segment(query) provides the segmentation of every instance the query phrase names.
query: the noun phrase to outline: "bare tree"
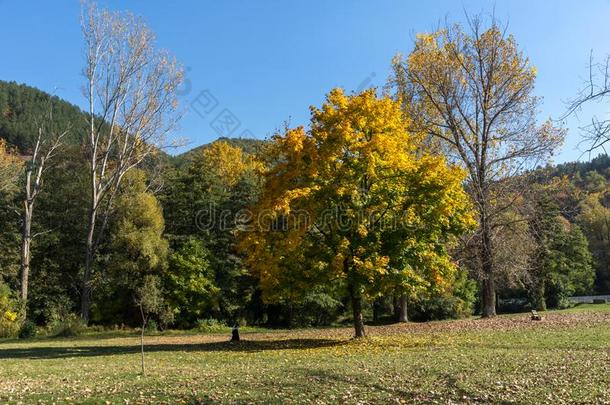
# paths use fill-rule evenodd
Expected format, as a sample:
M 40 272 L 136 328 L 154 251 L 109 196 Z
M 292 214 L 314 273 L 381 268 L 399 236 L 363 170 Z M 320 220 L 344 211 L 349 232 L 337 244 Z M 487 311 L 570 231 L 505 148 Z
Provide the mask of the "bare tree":
M 568 103 L 568 109 L 562 118 L 566 118 L 570 115 L 578 113 L 586 104 L 606 102 L 610 96 L 610 55 L 607 56 L 603 62 L 595 62 L 592 53 L 589 62 L 589 74 L 585 84 L 576 97 Z M 582 127 L 583 133 L 583 140 L 587 145 L 585 152 L 590 153 L 597 149 L 601 149 L 606 152 L 605 146 L 610 140 L 610 119 L 601 118 L 593 116 L 590 123 Z
M 539 100 L 533 94 L 536 70 L 518 49 L 516 42 L 492 17 L 490 26 L 484 30 L 481 17 L 468 19 L 467 33 L 458 25 L 448 25 L 435 33 L 418 35 L 413 52 L 405 59 L 398 57 L 393 60 L 394 76 L 391 81 L 406 110 L 413 119 L 413 127 L 430 135 L 436 142 L 435 146 L 453 161 L 462 165 L 468 174 L 467 188 L 473 199 L 478 215 L 478 245 L 477 264 L 482 293 L 482 315 L 486 317 L 496 315 L 496 300 L 494 250 L 494 232 L 503 226 L 503 214 L 519 196 L 520 185 L 515 184 L 524 177 L 519 174 L 546 161 L 563 140 L 564 132 L 553 127 L 550 122 L 540 125 L 535 122 Z
M 32 233 L 32 223 L 34 212 L 35 202 L 43 188 L 44 176 L 49 167 L 49 163 L 55 155 L 62 142 L 62 138 L 69 132 L 69 128 L 59 132 L 54 130 L 52 106 L 50 104 L 48 116 L 43 117 L 38 126 L 38 133 L 30 160 L 26 163 L 25 175 L 22 220 L 21 261 L 21 298 L 24 304 L 27 303 L 28 295 L 32 240 L 38 235 Z
M 90 171 L 90 209 L 86 247 L 86 259 L 82 283 L 81 316 L 88 323 L 94 265 L 97 249 L 103 237 L 119 184 L 126 173 L 163 147 L 167 134 L 174 126 L 178 118 L 176 92 L 182 80 L 182 70 L 168 54 L 155 48 L 153 34 L 146 24 L 133 15 L 99 10 L 93 5 L 86 5 L 83 10 L 82 25 L 85 43 L 85 63 L 84 74 L 86 81 L 84 92 L 88 102 L 88 128 L 85 140 L 85 149 Z
M 135 303 L 140 312 L 141 318 L 141 329 L 140 333 L 141 347 L 141 371 L 143 377 L 145 374 L 144 341 L 145 332 L 147 325 L 152 315 L 167 316 L 168 311 L 161 288 L 159 278 L 153 275 L 146 275 L 139 281 L 140 283 L 135 290 Z

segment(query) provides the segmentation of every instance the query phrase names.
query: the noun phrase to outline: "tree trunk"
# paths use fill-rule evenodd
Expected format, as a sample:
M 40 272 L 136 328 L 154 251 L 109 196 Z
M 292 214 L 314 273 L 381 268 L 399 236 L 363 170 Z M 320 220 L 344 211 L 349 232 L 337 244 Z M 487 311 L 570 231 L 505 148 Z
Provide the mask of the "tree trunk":
M 545 298 L 545 284 L 544 280 L 538 280 L 534 288 L 532 300 L 532 307 L 538 311 L 546 311 L 547 308 Z
M 43 132 L 43 127 L 38 127 L 38 136 L 30 162 L 28 162 L 25 174 L 25 197 L 23 201 L 24 207 L 22 229 L 21 254 L 21 299 L 23 303 L 23 317 L 27 318 L 27 305 L 31 257 L 31 247 L 33 237 L 31 231 L 35 201 L 41 190 L 43 181 L 43 176 L 46 162 L 53 157 L 55 150 L 60 146 L 62 137 L 67 133 L 67 131 L 57 136 L 50 144 L 42 142 Z M 40 156 L 42 144 L 45 144 L 46 151 Z
M 360 293 L 351 282 L 349 286 L 349 291 L 351 300 L 355 333 L 355 338 L 360 338 L 365 336 L 365 329 L 363 320 L 362 309 L 362 298 Z
M 144 311 L 141 304 L 140 306 L 140 310 L 142 319 L 141 338 L 141 368 L 142 376 L 146 375 L 145 374 L 144 352 L 144 333 L 147 321 L 147 317 L 145 317 L 144 312 Z
M 32 237 L 31 233 L 32 213 L 32 207 L 26 200 L 25 205 L 25 209 L 23 221 L 21 255 L 21 300 L 23 301 L 24 309 L 24 316 L 26 315 L 28 294 L 29 279 L 31 255 L 31 241 Z
M 408 319 L 407 302 L 407 298 L 406 294 L 401 294 L 397 301 L 397 306 L 398 312 L 397 321 L 400 323 L 405 323 L 409 321 Z
M 493 278 L 487 278 L 487 277 L 483 280 L 482 287 L 482 318 L 492 317 L 496 315 L 496 305 L 495 284 Z
M 392 304 L 393 312 L 394 322 L 398 322 L 400 317 L 399 300 L 400 296 L 396 293 L 392 295 Z
M 379 298 L 373 301 L 373 323 L 377 325 L 380 321 L 382 309 L 382 304 Z
M 481 257 L 482 275 L 482 317 L 492 317 L 496 315 L 496 298 L 495 283 L 493 271 L 493 258 L 491 236 L 491 229 L 485 213 L 481 213 L 481 249 L 480 253 Z
M 144 331 L 145 325 L 142 326 L 141 335 L 141 368 L 142 376 L 146 375 L 145 374 L 144 355 Z
M 86 244 L 86 256 L 85 267 L 83 277 L 81 297 L 81 317 L 87 325 L 89 321 L 89 316 L 91 292 L 91 277 L 95 251 L 94 251 L 95 213 L 92 211 L 90 215 L 88 234 Z
M 293 306 L 292 302 L 289 302 L 288 306 L 287 321 L 287 328 L 292 330 L 294 321 L 293 318 L 294 314 L 293 310 Z

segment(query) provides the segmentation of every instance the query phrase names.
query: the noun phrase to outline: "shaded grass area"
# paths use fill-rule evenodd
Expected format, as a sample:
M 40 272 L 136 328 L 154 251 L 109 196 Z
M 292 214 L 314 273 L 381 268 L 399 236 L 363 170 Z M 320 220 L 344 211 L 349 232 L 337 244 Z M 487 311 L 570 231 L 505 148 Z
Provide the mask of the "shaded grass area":
M 342 341 L 322 339 L 289 339 L 278 341 L 245 341 L 238 343 L 226 341 L 199 343 L 186 343 L 180 344 L 160 343 L 146 344 L 145 351 L 152 354 L 160 352 L 256 352 L 270 350 L 303 349 L 317 348 L 340 345 Z M 103 356 L 139 354 L 141 349 L 139 344 L 130 344 L 126 343 L 121 345 L 95 346 L 74 345 L 70 346 L 23 347 L 0 350 L 0 359 L 23 359 L 36 360 Z
M 543 322 L 530 322 L 526 314 L 503 316 L 493 320 L 450 321 L 369 328 L 370 338 L 357 341 L 351 339 L 351 328 L 265 332 L 244 334 L 245 342 L 228 343 L 228 335 L 180 335 L 147 337 L 147 377 L 139 376 L 139 345 L 136 337 L 61 339 L 0 343 L 0 402 L 93 403 L 244 403 L 253 402 L 276 403 L 374 403 L 430 401 L 468 403 L 610 403 L 610 306 L 596 305 L 565 311 L 548 311 Z

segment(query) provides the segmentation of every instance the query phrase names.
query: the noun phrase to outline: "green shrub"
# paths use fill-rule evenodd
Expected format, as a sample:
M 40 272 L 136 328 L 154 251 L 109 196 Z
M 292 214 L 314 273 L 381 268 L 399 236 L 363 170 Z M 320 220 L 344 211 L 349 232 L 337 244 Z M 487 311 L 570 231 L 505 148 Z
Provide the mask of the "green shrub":
M 85 324 L 80 317 L 74 314 L 69 314 L 62 319 L 55 322 L 51 325 L 51 335 L 57 337 L 75 337 L 83 333 L 86 328 Z
M 230 331 L 231 328 L 221 321 L 214 319 L 210 318 L 210 319 L 197 320 L 197 324 L 196 331 L 204 333 L 220 333 Z
M 22 318 L 19 313 L 19 301 L 9 287 L 0 281 L 0 338 L 16 337 L 18 334 L 22 324 Z
M 30 320 L 26 320 L 23 324 L 19 332 L 19 338 L 21 339 L 25 339 L 32 338 L 36 336 L 37 332 L 36 324 Z
M 157 332 L 159 329 L 157 322 L 153 319 L 150 319 L 147 323 L 145 328 L 146 332 Z
M 315 291 L 306 295 L 300 304 L 296 305 L 292 312 L 293 313 L 292 326 L 324 326 L 329 325 L 336 321 L 341 313 L 345 309 L 342 303 L 329 294 L 322 291 L 319 292 Z
M 464 301 L 457 297 L 447 294 L 433 294 L 426 298 L 419 298 L 413 301 L 409 307 L 409 319 L 416 321 L 425 321 L 462 318 L 471 315 L 470 308 Z
M 85 328 L 88 330 L 86 331 L 99 333 L 107 331 L 109 329 L 101 325 L 92 325 Z
M 573 304 L 569 297 L 574 294 L 574 290 L 571 284 L 567 278 L 560 274 L 554 274 L 553 272 L 550 276 L 546 284 L 545 292 L 546 298 L 546 304 L 548 308 L 564 309 L 569 308 L 574 305 Z
M 477 287 L 475 282 L 468 278 L 467 272 L 463 269 L 458 269 L 453 282 L 451 291 L 441 292 L 432 292 L 422 296 L 410 302 L 409 309 L 409 318 L 416 321 L 424 321 L 448 319 L 457 319 L 467 317 L 472 315 L 477 293 Z

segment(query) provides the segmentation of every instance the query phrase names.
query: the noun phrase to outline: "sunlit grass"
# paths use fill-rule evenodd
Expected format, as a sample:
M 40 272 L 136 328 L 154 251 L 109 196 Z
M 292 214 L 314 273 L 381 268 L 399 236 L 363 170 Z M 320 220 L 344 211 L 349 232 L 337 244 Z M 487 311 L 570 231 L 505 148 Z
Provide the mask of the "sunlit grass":
M 488 320 L 453 321 L 369 328 L 369 338 L 353 341 L 350 328 L 244 333 L 242 343 L 228 343 L 229 335 L 220 334 L 204 335 L 171 333 L 147 338 L 147 377 L 139 376 L 139 348 L 136 336 L 87 336 L 74 339 L 50 339 L 0 343 L 0 402 L 37 402 L 143 403 L 256 402 L 286 403 L 292 402 L 341 403 L 406 401 L 539 403 L 577 402 L 602 403 L 610 399 L 610 305 L 588 305 L 565 311 L 548 311 L 543 322 L 531 322 L 524 313 Z

